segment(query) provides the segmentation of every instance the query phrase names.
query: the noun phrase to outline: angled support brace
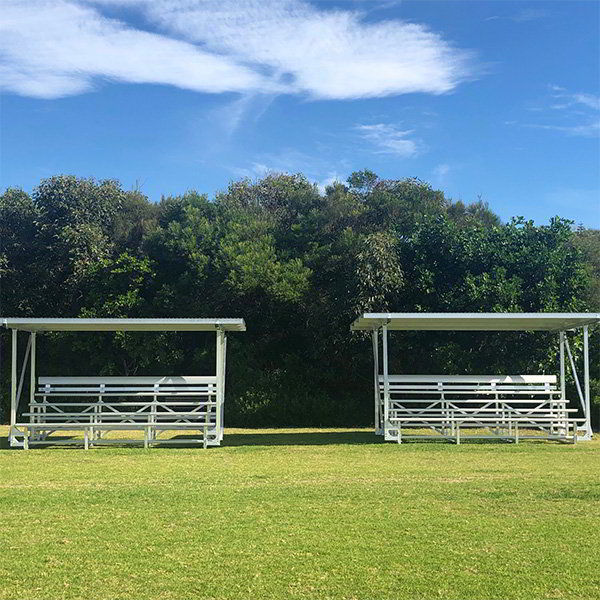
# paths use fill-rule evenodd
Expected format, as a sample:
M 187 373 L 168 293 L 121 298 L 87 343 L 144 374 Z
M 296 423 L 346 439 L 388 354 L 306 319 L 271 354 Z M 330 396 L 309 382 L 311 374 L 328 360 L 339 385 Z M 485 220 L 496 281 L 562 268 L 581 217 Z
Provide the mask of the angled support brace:
M 584 326 L 583 362 L 584 376 L 584 384 L 583 391 L 580 383 L 575 363 L 570 347 L 567 336 L 565 334 L 565 344 L 571 367 L 572 372 L 582 409 L 585 422 L 580 431 L 583 430 L 583 437 L 579 438 L 586 441 L 592 439 L 591 416 L 589 377 L 589 337 L 588 326 Z
M 27 441 L 20 442 L 15 438 L 24 436 L 24 433 L 16 427 L 18 410 L 24 381 L 26 368 L 32 349 L 35 351 L 35 334 L 31 332 L 27 345 L 22 364 L 19 380 L 17 385 L 18 338 L 18 330 L 13 328 L 12 333 L 11 389 L 10 425 L 9 440 L 10 446 L 16 446 L 23 447 Z M 32 372 L 33 390 L 35 390 L 35 359 L 32 354 Z

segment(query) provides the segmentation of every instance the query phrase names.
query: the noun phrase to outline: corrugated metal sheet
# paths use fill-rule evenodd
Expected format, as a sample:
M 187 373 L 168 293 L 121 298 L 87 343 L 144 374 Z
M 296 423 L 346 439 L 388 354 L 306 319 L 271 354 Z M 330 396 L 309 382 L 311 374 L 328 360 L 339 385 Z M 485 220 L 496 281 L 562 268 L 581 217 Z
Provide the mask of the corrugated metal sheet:
M 352 323 L 351 330 L 371 330 L 387 324 L 389 330 L 462 330 L 485 331 L 553 331 L 568 330 L 600 322 L 600 313 L 364 313 Z
M 7 318 L 0 318 L 0 322 L 7 328 L 30 331 L 215 331 L 219 329 L 229 331 L 246 331 L 246 326 L 244 320 L 239 318 L 169 318 L 165 319 L 157 318 L 22 318 Z

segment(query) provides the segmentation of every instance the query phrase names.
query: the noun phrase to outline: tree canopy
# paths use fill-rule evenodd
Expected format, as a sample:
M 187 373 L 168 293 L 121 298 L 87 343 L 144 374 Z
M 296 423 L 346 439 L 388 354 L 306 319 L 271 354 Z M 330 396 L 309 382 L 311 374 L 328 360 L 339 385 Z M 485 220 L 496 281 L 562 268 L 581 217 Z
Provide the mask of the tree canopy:
M 349 323 L 362 311 L 600 311 L 599 231 L 572 227 L 572 223 L 557 217 L 542 226 L 518 217 L 504 224 L 483 200 L 467 205 L 449 199 L 419 179 L 386 180 L 367 170 L 327 187 L 323 194 L 302 175 L 272 174 L 258 181 L 238 180 L 212 199 L 193 191 L 153 203 L 138 191 L 125 191 L 117 181 L 98 181 L 62 175 L 41 181 L 32 194 L 9 188 L 0 197 L 0 312 L 3 316 L 194 317 L 236 316 L 246 318 L 248 333 L 230 338 L 227 411 L 229 425 L 334 425 L 369 424 L 372 419 L 371 347 L 362 334 L 349 332 Z M 44 374 L 201 374 L 212 370 L 214 340 L 191 334 L 53 334 L 44 335 L 38 370 Z M 393 368 L 400 372 L 431 373 L 556 372 L 557 343 L 553 335 L 523 333 L 407 332 L 394 337 Z M 1 374 L 3 380 L 0 417 L 8 402 L 8 365 L 5 359 Z M 595 395 L 600 392 L 600 364 L 592 352 Z

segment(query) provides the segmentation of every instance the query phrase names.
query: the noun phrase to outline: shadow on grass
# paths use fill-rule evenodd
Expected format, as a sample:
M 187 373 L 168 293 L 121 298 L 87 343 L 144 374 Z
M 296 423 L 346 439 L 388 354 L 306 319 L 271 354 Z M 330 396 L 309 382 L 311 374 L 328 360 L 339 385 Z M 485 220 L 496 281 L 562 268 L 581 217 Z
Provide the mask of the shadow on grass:
M 37 448 L 46 448 L 55 446 L 63 448 L 67 446 L 69 440 L 76 439 L 77 436 L 71 435 L 63 435 L 59 438 L 52 438 L 53 443 L 43 444 L 37 444 L 30 446 Z M 0 450 L 20 450 L 23 448 L 19 447 L 11 448 L 7 435 L 2 437 L 0 437 Z M 55 441 L 59 439 L 66 442 L 63 446 Z M 71 448 L 76 448 L 79 446 L 71 444 Z M 81 439 L 81 444 L 83 447 L 83 439 Z
M 250 433 L 226 433 L 221 446 L 285 446 L 324 445 L 399 445 L 395 442 L 385 441 L 382 436 L 376 435 L 374 431 L 300 431 L 296 432 L 288 430 L 280 432 L 267 431 L 263 433 L 255 430 Z M 487 438 L 483 439 L 475 436 L 463 436 L 460 441 L 461 446 L 477 445 L 476 446 L 514 445 L 514 440 L 502 438 Z M 437 439 L 427 438 L 410 438 L 402 441 L 402 446 L 412 445 L 425 446 L 456 446 L 454 440 L 441 437 Z M 550 440 L 529 438 L 525 440 L 527 444 L 548 444 Z
M 250 433 L 226 433 L 222 442 L 222 446 L 251 446 L 306 445 L 386 445 L 399 446 L 395 441 L 384 441 L 383 436 L 376 435 L 374 431 L 301 431 L 295 432 L 288 429 L 281 432 L 265 431 L 264 433 L 254 430 Z M 403 439 L 401 446 L 413 445 L 424 446 L 456 446 L 454 441 L 441 436 L 437 439 L 429 438 L 415 438 Z M 513 444 L 514 441 L 501 438 L 488 438 L 484 439 L 476 437 L 465 436 L 460 439 L 460 445 L 502 445 Z M 527 439 L 531 443 L 547 443 L 547 440 L 539 440 Z
M 295 432 L 287 430 L 283 432 L 259 432 L 255 430 L 251 433 L 226 433 L 221 446 L 225 447 L 256 446 L 302 446 L 325 445 L 361 445 L 384 444 L 383 439 L 371 432 L 359 431 L 314 431 L 310 432 L 302 431 Z M 201 447 L 201 443 L 193 441 L 194 436 L 181 434 L 168 439 L 159 440 L 155 447 L 168 448 L 196 448 Z M 54 444 L 38 444 L 35 448 L 47 448 L 52 447 L 80 449 L 79 445 L 67 444 L 61 445 L 55 437 Z M 139 447 L 141 440 L 132 443 L 124 439 L 122 444 L 115 440 L 111 447 Z M 0 437 L 0 449 L 10 449 L 7 437 Z M 107 447 L 110 445 L 99 443 L 94 448 Z M 65 440 L 74 439 L 70 436 L 63 436 Z M 174 443 L 169 443 L 170 439 L 174 440 Z M 189 439 L 189 444 L 184 443 Z
M 386 442 L 372 431 L 291 431 L 287 429 L 280 432 L 271 430 L 263 432 L 252 430 L 248 433 L 225 433 L 221 447 L 282 446 L 315 446 L 338 445 L 397 445 L 393 442 Z M 200 448 L 201 444 L 194 435 L 179 434 L 170 438 L 160 439 L 154 447 L 169 448 Z M 439 446 L 454 445 L 453 441 L 443 438 L 438 439 L 411 439 L 403 440 L 402 446 L 411 445 Z M 515 442 L 502 439 L 482 439 L 465 437 L 461 439 L 461 445 L 511 445 Z M 108 447 L 138 447 L 142 444 L 142 440 L 131 440 L 123 439 L 122 443 L 116 439 L 110 444 L 96 443 L 93 448 Z M 52 444 L 36 444 L 36 448 L 48 448 L 52 447 L 80 449 L 83 444 L 68 444 L 68 440 L 73 440 L 75 436 L 62 436 L 66 443 L 62 446 L 55 437 Z M 0 450 L 10 449 L 8 437 L 0 437 Z M 547 444 L 548 440 L 527 439 L 528 444 Z
M 309 432 L 303 431 L 293 432 L 287 431 L 283 432 L 247 433 L 226 433 L 223 440 L 223 446 L 269 446 L 292 445 L 304 446 L 313 445 L 353 445 L 382 444 L 383 440 L 373 432 L 357 431 L 346 431 L 342 432 L 330 431 L 315 431 Z

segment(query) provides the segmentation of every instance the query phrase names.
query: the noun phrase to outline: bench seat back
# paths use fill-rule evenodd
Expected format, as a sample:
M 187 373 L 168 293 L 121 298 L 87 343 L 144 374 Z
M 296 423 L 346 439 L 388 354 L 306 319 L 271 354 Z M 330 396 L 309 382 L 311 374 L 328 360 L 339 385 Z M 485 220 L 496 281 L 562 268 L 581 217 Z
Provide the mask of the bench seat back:
M 140 377 L 39 377 L 35 401 L 30 403 L 28 412 L 23 414 L 34 425 L 79 424 L 93 424 L 97 427 L 104 425 L 142 425 L 157 424 L 189 425 L 198 424 L 216 426 L 217 380 L 215 376 L 144 376 Z
M 116 395 L 120 396 L 141 395 L 154 395 L 165 396 L 179 394 L 202 395 L 215 393 L 217 380 L 215 376 L 167 376 L 163 377 L 144 376 L 140 377 L 38 377 L 38 395 L 49 396 L 67 395 L 84 396 L 93 396 Z
M 553 375 L 516 375 L 498 376 L 486 375 L 464 376 L 432 375 L 390 375 L 388 378 L 390 395 L 395 398 L 406 398 L 410 397 L 423 398 L 427 397 L 436 398 L 462 397 L 465 401 L 468 397 L 477 398 L 484 398 L 488 396 L 514 396 L 516 400 L 519 396 L 554 395 L 557 390 L 557 378 Z M 384 388 L 384 377 L 379 375 L 379 389 L 383 394 Z
M 433 386 L 440 386 L 450 388 L 461 386 L 473 389 L 492 387 L 503 387 L 529 389 L 555 387 L 558 379 L 555 375 L 502 375 L 498 376 L 492 375 L 389 375 L 388 380 L 391 385 L 408 389 L 429 388 Z M 379 385 L 383 385 L 384 377 L 379 375 Z

